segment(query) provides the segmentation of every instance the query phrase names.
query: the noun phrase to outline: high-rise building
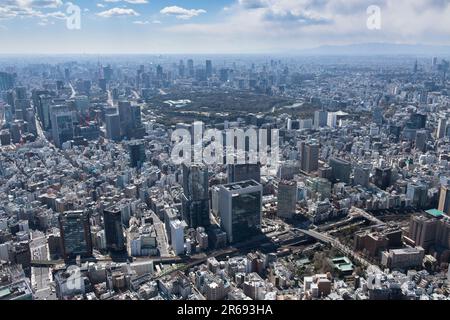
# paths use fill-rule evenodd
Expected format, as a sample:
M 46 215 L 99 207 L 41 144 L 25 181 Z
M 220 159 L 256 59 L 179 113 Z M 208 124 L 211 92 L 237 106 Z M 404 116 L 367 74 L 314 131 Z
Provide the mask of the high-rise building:
M 414 206 L 418 208 L 422 208 L 426 207 L 428 199 L 427 193 L 428 189 L 426 185 L 419 183 L 409 183 L 407 187 L 406 197 L 412 201 L 413 206 Z
M 106 246 L 109 251 L 116 252 L 122 252 L 126 249 L 125 244 L 125 240 L 123 230 L 122 217 L 121 210 L 117 207 L 114 206 L 104 210 L 104 225 L 106 241 Z
M 296 211 L 297 197 L 297 183 L 293 181 L 280 181 L 279 185 L 278 183 L 277 208 L 278 216 L 285 218 L 291 218 L 295 215 Z
M 105 115 L 106 133 L 106 138 L 110 140 L 116 141 L 120 141 L 121 137 L 120 130 L 120 118 L 118 113 L 114 114 L 109 114 Z
M 219 197 L 219 208 L 222 228 L 226 231 L 228 240 L 230 243 L 246 241 L 259 232 L 261 228 L 262 212 L 262 185 L 252 180 L 240 182 L 220 186 Z
M 353 185 L 356 186 L 368 187 L 369 186 L 370 178 L 370 166 L 359 165 L 357 167 L 356 165 L 354 172 Z
M 259 183 L 260 182 L 261 170 L 259 163 L 255 164 L 245 163 L 247 164 L 228 164 L 227 169 L 228 183 L 233 183 L 237 182 L 250 180 L 254 180 Z
M 437 130 L 436 134 L 436 138 L 438 139 L 441 139 L 445 137 L 447 124 L 447 119 L 445 118 L 440 118 L 439 121 Z
M 193 78 L 195 76 L 194 65 L 194 61 L 191 59 L 190 58 L 187 62 L 187 66 L 188 72 L 189 77 Z
M 4 91 L 9 90 L 14 88 L 15 80 L 15 78 L 13 74 L 8 73 L 4 72 L 0 72 L 0 91 Z
M 314 126 L 315 128 L 319 128 L 326 127 L 327 125 L 328 118 L 328 114 L 326 111 L 322 110 L 318 111 L 316 111 L 314 115 Z
M 119 111 L 120 125 L 121 135 L 130 139 L 133 138 L 143 138 L 145 131 L 143 128 L 141 117 L 141 110 L 140 106 L 135 105 L 131 105 L 131 103 L 127 101 L 119 101 L 118 107 Z
M 389 167 L 379 167 L 375 169 L 374 182 L 374 184 L 378 187 L 383 190 L 387 189 L 392 183 L 392 169 Z
M 73 259 L 80 255 L 83 258 L 92 256 L 93 248 L 90 227 L 89 214 L 80 210 L 78 211 L 68 211 L 59 215 L 59 225 L 62 245 L 61 246 L 64 259 Z
M 426 130 L 418 130 L 416 133 L 415 146 L 416 150 L 423 152 L 427 151 L 426 150 L 428 134 L 428 131 Z
M 144 141 L 140 140 L 133 140 L 128 143 L 129 154 L 130 160 L 130 166 L 134 168 L 138 168 L 142 166 L 142 164 L 146 161 L 145 146 Z
M 351 163 L 343 159 L 331 158 L 330 160 L 331 174 L 333 182 L 343 182 L 349 184 L 350 182 L 350 176 L 352 168 Z
M 63 143 L 73 139 L 74 135 L 74 129 L 72 112 L 65 107 L 55 107 L 57 106 L 51 108 L 51 121 L 52 135 L 55 145 L 60 148 Z
M 210 225 L 209 210 L 209 175 L 207 166 L 199 164 L 200 165 L 192 165 L 188 166 L 184 164 L 182 165 L 183 173 L 183 184 L 182 207 L 182 215 L 184 220 L 190 228 L 204 227 Z
M 450 186 L 442 186 L 441 189 L 440 194 L 439 205 L 438 209 L 443 212 L 447 214 L 450 214 Z
M 426 127 L 427 116 L 428 115 L 419 113 L 415 113 L 410 116 L 410 120 L 408 123 L 408 127 L 412 129 L 422 129 Z
M 177 255 L 184 254 L 185 250 L 184 249 L 184 230 L 185 224 L 181 221 L 177 219 L 178 220 L 174 220 L 170 221 L 171 243 L 173 249 L 175 254 Z
M 210 60 L 206 60 L 206 77 L 208 78 L 212 77 L 213 73 L 212 61 Z
M 301 152 L 301 170 L 310 173 L 318 170 L 319 152 L 319 146 L 317 143 L 313 142 L 303 142 L 300 144 Z

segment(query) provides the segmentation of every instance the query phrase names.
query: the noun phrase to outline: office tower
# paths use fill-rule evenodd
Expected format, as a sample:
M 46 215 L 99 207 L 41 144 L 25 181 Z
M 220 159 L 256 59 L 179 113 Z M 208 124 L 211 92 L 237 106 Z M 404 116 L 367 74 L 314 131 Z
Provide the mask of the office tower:
M 105 67 L 103 67 L 103 77 L 106 81 L 110 81 L 112 79 L 113 71 L 110 65 L 109 65 Z
M 38 96 L 38 115 L 40 120 L 41 120 L 43 127 L 44 130 L 47 130 L 51 128 L 51 124 L 50 113 L 52 102 L 52 97 L 47 94 L 43 94 Z
M 277 208 L 278 216 L 284 218 L 291 218 L 295 215 L 296 211 L 297 197 L 297 183 L 293 181 L 280 181 L 279 185 L 278 183 Z
M 347 184 L 351 183 L 350 182 L 350 176 L 352 168 L 351 163 L 345 160 L 336 158 L 332 158 L 331 157 L 330 162 L 332 181 L 335 182 L 343 182 Z
M 51 110 L 51 123 L 52 135 L 54 142 L 57 147 L 61 148 L 62 144 L 73 139 L 74 135 L 74 128 L 73 123 L 72 112 L 65 107 L 52 107 Z
M 432 68 L 435 69 L 437 67 L 438 63 L 438 59 L 437 57 L 433 57 L 432 60 Z
M 185 68 L 184 61 L 182 60 L 180 60 L 178 67 L 178 73 L 179 77 L 184 78 L 185 76 Z
M 14 121 L 14 122 L 10 124 L 10 129 L 11 139 L 13 143 L 19 143 L 21 139 L 21 131 L 19 123 L 16 121 Z
M 120 117 L 118 113 L 114 114 L 109 114 L 105 115 L 106 133 L 106 138 L 110 140 L 116 141 L 120 141 L 121 140 L 120 129 Z
M 255 164 L 228 164 L 227 169 L 228 183 L 233 183 L 237 182 L 250 180 L 254 180 L 259 183 L 260 181 L 261 171 L 260 164 L 259 163 Z
M 59 220 L 60 236 L 62 244 L 62 251 L 64 259 L 74 259 L 78 256 L 85 258 L 92 256 L 93 248 L 90 227 L 89 214 L 80 210 L 76 211 L 68 211 L 59 215 L 58 220 Z
M 229 69 L 223 68 L 224 69 L 220 69 L 220 81 L 223 82 L 227 82 L 229 79 Z
M 388 167 L 385 167 L 381 168 L 376 168 L 375 171 L 374 180 L 374 184 L 378 187 L 383 190 L 387 189 L 391 184 L 392 182 L 392 169 Z
M 130 102 L 126 101 L 119 101 L 118 107 L 119 111 L 120 125 L 121 133 L 122 137 L 133 138 L 142 138 L 145 134 L 145 130 L 142 125 L 141 114 L 141 110 L 140 106 L 132 106 Z
M 102 78 L 98 80 L 98 85 L 100 89 L 104 92 L 108 91 L 107 90 L 107 80 L 103 78 Z
M 204 227 L 210 225 L 209 210 L 209 175 L 207 166 L 203 165 L 194 165 L 188 166 L 184 164 L 182 165 L 183 173 L 183 183 L 182 206 L 182 215 L 184 220 L 190 228 Z
M 144 142 L 140 140 L 133 140 L 128 143 L 129 154 L 130 158 L 130 166 L 134 168 L 140 168 L 145 161 L 146 161 L 145 146 Z
M 120 122 L 121 135 L 125 137 L 129 134 L 129 128 L 131 120 L 131 103 L 127 101 L 119 101 L 118 106 Z
M 380 107 L 377 107 L 373 108 L 372 116 L 373 120 L 374 123 L 380 126 L 381 125 L 383 124 L 383 109 Z
M 160 65 L 158 65 L 156 69 L 156 74 L 157 80 L 163 80 L 163 67 Z
M 9 131 L 10 130 L 1 130 L 0 133 L 0 144 L 3 146 L 9 145 L 11 142 L 11 135 Z
M 0 91 L 4 91 L 9 90 L 14 88 L 15 80 L 15 78 L 13 74 L 8 73 L 4 72 L 0 72 Z
M 309 173 L 318 170 L 319 152 L 319 146 L 317 143 L 311 142 L 303 142 L 300 144 L 301 154 L 301 170 L 302 170 Z
M 64 74 L 65 81 L 69 81 L 70 79 L 70 69 L 66 68 L 65 67 Z
M 194 61 L 191 59 L 190 58 L 187 62 L 187 66 L 189 78 L 190 76 L 191 78 L 195 76 L 194 65 Z
M 314 126 L 315 128 L 319 128 L 326 127 L 327 125 L 328 118 L 328 114 L 326 111 L 322 110 L 318 111 L 315 111 L 314 118 Z
M 422 129 L 426 127 L 427 115 L 425 114 L 415 113 L 410 116 L 410 119 L 408 123 L 408 127 L 412 129 Z
M 445 118 L 440 118 L 438 124 L 438 126 L 436 136 L 437 139 L 441 139 L 445 137 L 447 124 L 447 119 Z
M 208 78 L 212 77 L 213 73 L 212 62 L 211 60 L 206 60 L 206 77 Z
M 248 240 L 253 236 L 259 233 L 261 228 L 262 212 L 262 193 L 263 189 L 261 185 L 255 181 L 249 180 L 250 181 L 239 182 L 220 186 L 219 197 L 219 208 L 222 228 L 226 231 L 229 243 L 236 243 Z
M 184 249 L 184 230 L 185 224 L 179 220 L 177 219 L 178 220 L 174 220 L 170 221 L 170 222 L 171 244 L 175 254 L 176 255 L 184 254 L 185 250 Z
M 426 130 L 418 130 L 416 133 L 415 146 L 416 150 L 420 151 L 421 152 L 425 152 L 426 150 L 428 134 L 428 131 Z
M 126 249 L 125 244 L 125 240 L 123 232 L 123 228 L 121 210 L 117 207 L 114 206 L 104 210 L 104 226 L 106 241 L 106 246 L 109 251 L 116 252 L 121 252 Z
M 27 90 L 26 87 L 16 87 L 15 89 L 16 99 L 20 100 L 24 100 L 28 98 L 27 94 Z
M 357 167 L 356 165 L 354 172 L 353 185 L 356 186 L 368 187 L 369 186 L 370 178 L 370 167 L 362 165 L 358 165 Z
M 406 197 L 411 200 L 414 207 L 419 208 L 425 208 L 427 204 L 428 200 L 428 189 L 426 185 L 418 183 L 408 183 L 407 188 Z
M 443 212 L 447 214 L 450 214 L 450 186 L 442 186 L 441 188 L 439 201 L 439 205 L 438 209 Z

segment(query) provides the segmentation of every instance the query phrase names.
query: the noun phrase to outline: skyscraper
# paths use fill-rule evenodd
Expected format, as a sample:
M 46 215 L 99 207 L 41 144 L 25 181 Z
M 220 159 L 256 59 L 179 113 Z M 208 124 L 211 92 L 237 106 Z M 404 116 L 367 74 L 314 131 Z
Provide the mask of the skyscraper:
M 246 241 L 259 232 L 261 228 L 262 212 L 262 185 L 252 180 L 240 182 L 220 186 L 219 195 L 219 208 L 221 220 L 221 224 L 227 234 L 227 238 L 230 243 Z
M 437 139 L 441 139 L 445 137 L 447 123 L 447 119 L 443 117 L 439 119 L 438 128 L 437 127 L 436 137 Z
M 438 209 L 443 212 L 447 214 L 450 214 L 450 186 L 442 186 L 441 189 L 440 194 L 439 205 Z
M 319 152 L 319 146 L 317 143 L 311 142 L 302 142 L 301 145 L 301 170 L 302 170 L 309 173 L 318 170 Z
M 185 224 L 179 220 L 174 220 L 170 221 L 171 243 L 173 249 L 175 254 L 178 255 L 183 254 L 185 250 L 184 249 L 184 228 Z
M 121 136 L 120 133 L 120 118 L 118 113 L 114 114 L 109 114 L 105 115 L 106 133 L 106 138 L 110 140 L 116 141 L 120 141 Z
M 130 166 L 134 168 L 138 168 L 142 166 L 142 164 L 146 161 L 145 146 L 144 142 L 140 140 L 134 140 L 130 142 L 129 141 L 128 145 L 130 160 Z
M 375 171 L 374 180 L 374 184 L 381 189 L 385 190 L 386 189 L 391 185 L 392 181 L 392 169 L 389 167 L 384 167 L 380 168 L 376 168 Z
M 317 128 L 327 127 L 328 114 L 326 111 L 322 110 L 318 111 L 315 111 L 314 118 L 314 127 Z
M 118 207 L 114 206 L 104 210 L 104 225 L 106 241 L 106 245 L 108 250 L 114 252 L 121 252 L 125 250 L 125 240 L 123 232 L 123 228 L 121 212 Z
M 354 172 L 353 185 L 356 186 L 368 187 L 369 186 L 370 178 L 370 167 L 368 166 L 362 165 L 358 165 L 357 167 L 356 165 Z
M 14 88 L 15 78 L 13 74 L 8 73 L 4 72 L 0 72 L 0 91 L 5 91 Z
M 78 211 L 68 211 L 59 215 L 59 225 L 61 237 L 63 257 L 66 259 L 73 259 L 79 256 L 84 258 L 92 256 L 93 249 L 89 218 L 89 214 L 80 210 Z
M 245 163 L 247 164 L 228 164 L 227 169 L 228 183 L 233 183 L 237 182 L 250 180 L 254 180 L 259 183 L 261 176 L 261 169 L 259 163 L 255 164 Z
M 212 77 L 213 73 L 212 61 L 210 60 L 206 60 L 206 77 L 208 78 Z
M 296 211 L 297 195 L 297 183 L 293 181 L 280 181 L 279 185 L 278 183 L 277 208 L 278 216 L 285 218 L 291 218 L 295 215 Z
M 63 143 L 73 139 L 74 135 L 74 130 L 72 112 L 65 107 L 52 107 L 51 110 L 51 121 L 52 135 L 54 142 L 57 147 L 61 148 Z
M 203 165 L 194 165 L 188 166 L 183 163 L 183 183 L 182 206 L 182 214 L 183 218 L 190 228 L 196 228 L 200 226 L 210 226 L 209 211 L 209 175 L 207 166 Z
M 187 66 L 188 72 L 189 77 L 193 78 L 195 76 L 194 65 L 194 61 L 191 59 L 190 58 L 187 62 Z
M 350 183 L 350 176 L 352 167 L 350 162 L 347 161 L 342 159 L 332 158 L 330 160 L 331 173 L 333 182 L 339 182 Z

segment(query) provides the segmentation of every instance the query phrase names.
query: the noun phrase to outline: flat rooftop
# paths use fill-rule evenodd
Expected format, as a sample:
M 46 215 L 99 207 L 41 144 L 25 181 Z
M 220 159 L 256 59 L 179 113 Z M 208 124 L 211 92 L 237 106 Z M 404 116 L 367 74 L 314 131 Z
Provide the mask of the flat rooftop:
M 444 216 L 444 212 L 441 211 L 436 209 L 432 209 L 430 210 L 424 211 L 428 214 L 436 218 L 440 218 L 440 217 Z
M 229 191 L 234 191 L 243 189 L 251 187 L 255 187 L 260 186 L 260 184 L 253 180 L 246 180 L 248 181 L 244 181 L 228 184 L 222 186 Z

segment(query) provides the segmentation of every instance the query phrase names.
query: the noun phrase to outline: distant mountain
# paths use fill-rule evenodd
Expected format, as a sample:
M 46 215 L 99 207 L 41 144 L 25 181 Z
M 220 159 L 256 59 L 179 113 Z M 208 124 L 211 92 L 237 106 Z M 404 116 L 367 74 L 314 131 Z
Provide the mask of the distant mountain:
M 361 43 L 363 44 L 339 45 L 334 46 L 332 45 L 326 45 L 315 48 L 303 50 L 299 52 L 300 54 L 329 55 L 430 55 L 450 55 L 450 46 L 419 45 L 384 43 Z

